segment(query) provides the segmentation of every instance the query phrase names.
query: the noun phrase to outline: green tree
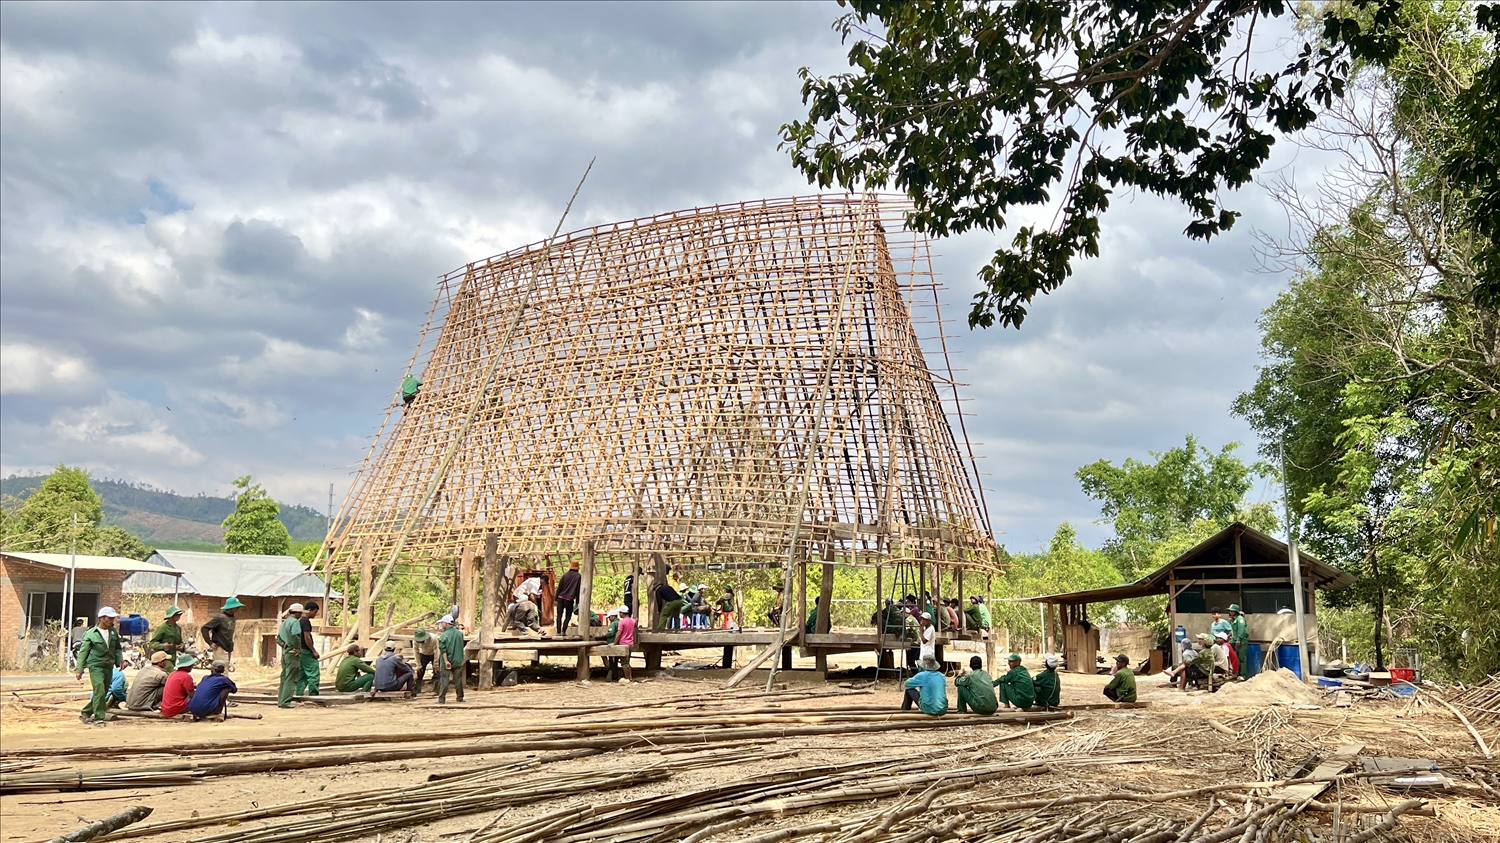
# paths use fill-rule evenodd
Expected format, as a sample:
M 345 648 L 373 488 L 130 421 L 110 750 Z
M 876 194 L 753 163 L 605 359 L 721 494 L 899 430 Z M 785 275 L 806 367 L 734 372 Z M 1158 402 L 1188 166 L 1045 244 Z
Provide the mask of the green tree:
M 853 10 L 834 25 L 849 44 L 850 72 L 821 78 L 801 70 L 807 118 L 783 126 L 783 147 L 810 182 L 849 188 L 894 186 L 907 194 L 915 206 L 907 221 L 914 229 L 939 236 L 976 229 L 1001 231 L 1017 209 L 1046 209 L 1054 224 L 1015 226 L 1012 238 L 980 272 L 983 286 L 968 317 L 972 326 L 1020 325 L 1034 296 L 1056 289 L 1072 271 L 1074 260 L 1099 254 L 1100 219 L 1116 189 L 1138 190 L 1179 200 L 1193 213 L 1186 235 L 1203 240 L 1232 227 L 1238 215 L 1220 202 L 1222 191 L 1247 184 L 1268 158 L 1275 140 L 1306 128 L 1343 94 L 1356 67 L 1391 62 L 1408 32 L 1402 0 L 1357 0 L 1299 8 L 1281 0 L 1048 0 L 904 2 L 900 0 L 843 0 Z M 1482 94 L 1451 103 L 1470 124 L 1471 152 L 1452 177 L 1487 186 L 1492 203 L 1500 194 L 1492 152 L 1500 131 L 1500 110 Z M 1303 28 L 1303 45 L 1287 66 L 1262 70 L 1250 58 L 1263 20 L 1293 16 L 1318 22 Z M 1499 16 L 1487 8 L 1463 5 L 1460 13 L 1491 26 Z M 1474 202 L 1471 218 L 1495 225 Z
M 102 499 L 92 487 L 88 473 L 84 470 L 59 464 L 38 489 L 21 503 L 6 521 L 5 545 L 7 549 L 40 552 L 60 552 L 68 550 L 73 539 L 79 540 L 79 552 L 86 552 L 94 530 L 102 518 Z
M 282 555 L 288 553 L 291 542 L 287 529 L 277 518 L 280 507 L 259 484 L 251 484 L 251 477 L 247 475 L 233 480 L 233 485 L 243 491 L 237 497 L 235 510 L 223 522 L 226 546 L 228 553 Z
M 87 552 L 94 555 L 113 556 L 143 561 L 154 551 L 139 538 L 120 527 L 111 525 L 100 527 L 89 537 Z M 85 549 L 80 542 L 80 553 Z
M 1078 539 L 1076 529 L 1065 521 L 1058 528 L 1043 552 L 1013 554 L 1004 578 L 998 584 L 992 611 L 996 625 L 1004 627 L 1024 641 L 1040 642 L 1042 633 L 1038 604 L 1007 602 L 1003 598 L 1026 598 L 1115 585 L 1120 583 L 1119 572 L 1106 554 L 1084 547 Z M 1108 603 L 1093 608 L 1099 618 L 1111 615 L 1116 604 Z
M 1156 462 L 1142 462 L 1128 457 L 1119 467 L 1103 459 L 1080 468 L 1076 474 L 1085 494 L 1101 502 L 1102 513 L 1115 532 L 1107 547 L 1127 578 L 1133 579 L 1169 560 L 1161 558 L 1160 546 L 1169 542 L 1174 549 L 1180 542 L 1170 541 L 1186 534 L 1204 538 L 1240 519 L 1262 530 L 1275 529 L 1275 518 L 1267 505 L 1246 506 L 1244 499 L 1255 478 L 1269 475 L 1272 469 L 1264 463 L 1248 465 L 1233 454 L 1240 443 L 1228 443 L 1217 454 L 1200 444 L 1189 434 L 1183 446 L 1152 454 Z

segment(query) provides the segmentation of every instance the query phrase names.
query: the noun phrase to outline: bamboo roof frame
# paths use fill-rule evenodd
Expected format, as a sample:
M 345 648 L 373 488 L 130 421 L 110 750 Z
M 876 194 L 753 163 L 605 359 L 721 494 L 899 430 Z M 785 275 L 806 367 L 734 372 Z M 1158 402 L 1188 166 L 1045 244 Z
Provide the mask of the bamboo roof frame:
M 362 551 L 383 559 L 402 543 L 402 567 L 446 566 L 494 534 L 501 554 L 513 557 L 567 557 L 592 541 L 602 566 L 625 565 L 636 555 L 656 553 L 670 559 L 778 565 L 801 545 L 820 549 L 800 556 L 863 566 L 910 562 L 997 569 L 997 554 L 946 348 L 928 239 L 903 225 L 909 205 L 900 197 L 870 193 L 817 195 L 696 208 L 584 229 L 478 261 L 444 275 L 409 367 L 424 383 L 410 407 L 396 394 L 328 535 L 326 570 L 351 570 Z M 913 312 L 926 314 L 937 326 L 941 369 L 930 368 L 915 329 Z M 442 481 L 425 512 L 413 512 L 439 473 Z M 475 401 L 497 356 L 502 357 L 486 398 Z M 465 438 L 445 472 L 443 460 L 460 430 Z

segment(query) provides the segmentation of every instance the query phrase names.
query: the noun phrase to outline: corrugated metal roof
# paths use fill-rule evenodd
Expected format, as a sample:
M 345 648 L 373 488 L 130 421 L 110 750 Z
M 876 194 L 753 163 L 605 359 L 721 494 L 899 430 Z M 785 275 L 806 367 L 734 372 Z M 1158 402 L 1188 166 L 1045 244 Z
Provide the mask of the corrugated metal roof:
M 80 554 L 76 556 L 76 570 L 91 571 L 137 572 L 156 572 L 152 576 L 164 576 L 169 587 L 176 575 L 172 567 L 151 562 L 144 562 L 122 557 L 85 555 Z M 0 551 L 0 555 L 28 562 L 67 570 L 73 563 L 74 557 L 70 554 Z
M 178 590 L 182 593 L 216 596 L 266 597 L 299 596 L 323 593 L 325 582 L 317 575 L 307 572 L 300 561 L 290 556 L 214 553 L 171 550 L 158 550 L 149 558 L 183 574 Z M 171 578 L 157 573 L 134 574 L 125 580 L 123 590 L 128 593 L 171 593 L 174 585 Z

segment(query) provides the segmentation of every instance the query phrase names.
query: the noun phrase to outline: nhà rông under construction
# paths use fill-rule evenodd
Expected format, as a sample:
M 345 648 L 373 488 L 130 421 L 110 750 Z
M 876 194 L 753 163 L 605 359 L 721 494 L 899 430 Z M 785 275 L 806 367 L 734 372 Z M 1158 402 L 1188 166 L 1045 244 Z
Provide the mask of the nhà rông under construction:
M 820 561 L 864 565 L 917 561 L 935 565 L 992 567 L 994 547 L 967 438 L 948 423 L 958 400 L 944 346 L 939 372 L 928 366 L 912 321 L 915 310 L 941 332 L 927 240 L 902 226 L 906 206 L 886 196 L 840 194 L 760 201 L 690 210 L 586 229 L 468 265 L 445 276 L 411 369 L 422 385 L 410 405 L 395 401 L 330 535 L 330 569 L 343 569 L 363 551 L 382 565 L 400 549 L 398 568 L 446 563 L 494 538 L 502 555 L 536 559 L 574 553 L 587 541 L 602 563 L 657 553 L 675 563 L 779 564 L 795 546 L 816 546 Z

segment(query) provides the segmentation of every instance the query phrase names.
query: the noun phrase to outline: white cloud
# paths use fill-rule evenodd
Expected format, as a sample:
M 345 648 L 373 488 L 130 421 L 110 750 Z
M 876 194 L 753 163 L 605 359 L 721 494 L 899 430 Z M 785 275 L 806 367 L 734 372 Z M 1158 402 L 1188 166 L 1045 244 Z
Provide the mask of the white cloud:
M 171 432 L 148 402 L 128 398 L 113 390 L 108 390 L 102 403 L 80 409 L 59 412 L 47 428 L 47 433 L 76 448 L 75 452 L 89 461 L 109 465 L 139 462 L 142 458 L 162 460 L 173 466 L 188 466 L 204 463 L 204 456 Z
M 96 380 L 91 365 L 86 359 L 23 342 L 8 342 L 0 345 L 0 393 L 15 395 L 64 395 L 75 394 L 91 385 Z
M 220 417 L 225 415 L 246 427 L 259 430 L 266 430 L 283 425 L 292 417 L 278 409 L 274 401 L 266 398 L 255 398 L 221 390 L 208 390 L 197 393 L 197 397 L 212 415 Z

